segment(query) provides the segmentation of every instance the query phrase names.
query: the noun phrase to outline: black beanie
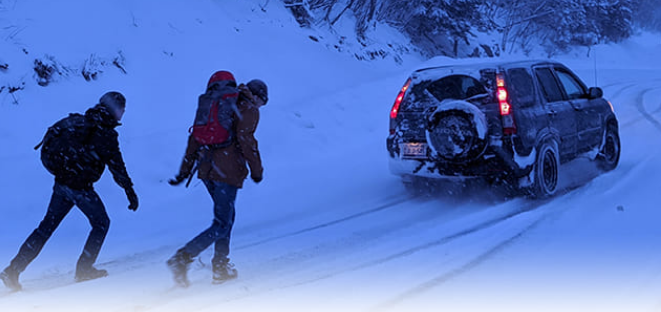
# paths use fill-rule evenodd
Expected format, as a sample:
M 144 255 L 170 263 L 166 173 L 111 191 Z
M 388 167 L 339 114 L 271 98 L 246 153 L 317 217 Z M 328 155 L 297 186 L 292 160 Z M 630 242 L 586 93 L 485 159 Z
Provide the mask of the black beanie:
M 125 108 L 126 100 L 124 96 L 120 93 L 115 91 L 111 91 L 106 93 L 99 99 L 99 103 L 106 106 L 107 107 L 113 109 L 121 108 L 121 109 Z
M 268 90 L 266 84 L 262 81 L 258 79 L 253 79 L 247 83 L 248 88 L 249 88 L 253 95 L 257 96 L 263 100 L 263 101 L 265 105 L 268 100 Z

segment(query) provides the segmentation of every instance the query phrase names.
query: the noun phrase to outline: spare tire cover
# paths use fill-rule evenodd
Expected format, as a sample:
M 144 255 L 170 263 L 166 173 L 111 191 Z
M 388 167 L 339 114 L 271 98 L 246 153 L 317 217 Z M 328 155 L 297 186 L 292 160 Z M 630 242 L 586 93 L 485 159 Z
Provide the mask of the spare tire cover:
M 432 151 L 434 156 L 450 161 L 456 162 L 475 159 L 483 154 L 486 148 L 486 143 L 487 123 L 483 112 L 479 110 L 476 106 L 468 102 L 460 100 L 448 100 L 441 102 L 438 108 L 431 113 L 429 117 L 426 132 L 427 141 Z

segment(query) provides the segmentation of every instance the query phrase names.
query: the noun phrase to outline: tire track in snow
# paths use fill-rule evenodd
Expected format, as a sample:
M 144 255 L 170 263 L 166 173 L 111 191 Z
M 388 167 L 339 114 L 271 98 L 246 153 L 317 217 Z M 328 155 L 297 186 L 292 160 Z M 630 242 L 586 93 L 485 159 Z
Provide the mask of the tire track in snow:
M 604 86 L 603 89 L 609 89 L 613 87 L 625 85 L 619 88 L 614 92 L 607 97 L 612 101 L 618 101 L 620 96 L 626 91 L 635 87 L 639 86 L 639 84 L 631 84 L 617 83 Z M 627 128 L 632 125 L 644 119 L 644 118 L 640 117 L 636 117 L 626 122 L 619 120 L 620 124 L 620 128 Z
M 431 242 L 424 243 L 417 246 L 393 253 L 387 256 L 363 262 L 351 267 L 330 272 L 324 273 L 313 278 L 287 284 L 255 291 L 231 298 L 228 298 L 224 301 L 230 301 L 239 300 L 274 291 L 307 285 L 315 283 L 341 275 L 369 268 L 407 257 L 419 252 L 447 244 L 462 238 L 481 231 L 490 228 L 516 216 L 533 210 L 551 201 L 551 199 L 545 200 L 537 200 L 527 202 L 519 208 L 513 211 L 495 218 L 491 218 L 469 227 L 460 230 L 453 234 L 445 236 Z M 542 220 L 536 220 L 537 223 Z
M 382 311 L 391 309 L 411 298 L 419 295 L 443 284 L 475 268 L 491 258 L 525 235 L 529 231 L 539 225 L 550 214 L 547 214 L 535 220 L 523 229 L 489 249 L 473 258 L 474 259 L 450 271 L 437 276 L 422 283 L 379 305 L 372 310 L 374 311 Z
M 660 88 L 656 87 L 658 88 L 648 88 L 643 90 L 637 94 L 635 102 L 636 102 L 636 106 L 638 110 L 643 116 L 648 121 L 654 126 L 658 129 L 657 130 L 661 132 L 661 123 L 648 112 L 647 111 L 644 106 L 644 98 L 647 93 L 651 91 Z
M 321 277 L 301 283 L 301 285 L 311 283 L 332 277 L 336 275 L 342 274 L 368 268 L 374 266 L 380 265 L 391 261 L 410 256 L 418 252 L 439 246 L 444 245 L 461 238 L 489 228 L 523 213 L 533 210 L 551 200 L 529 202 L 522 207 L 514 211 L 499 217 L 486 220 L 470 227 L 461 230 L 455 233 L 424 244 L 419 245 L 405 250 L 394 253 L 388 256 L 377 259 L 371 260 L 342 271 L 341 272 L 331 273 Z
M 383 204 L 371 209 L 366 210 L 353 214 L 330 221 L 322 223 L 295 231 L 266 238 L 258 241 L 237 246 L 235 249 L 240 250 L 249 248 L 261 245 L 282 239 L 294 236 L 321 229 L 335 225 L 358 218 L 381 211 L 393 207 L 410 200 L 413 199 L 412 197 L 404 196 L 403 197 L 397 198 L 387 203 Z
M 661 102 L 655 110 L 650 113 L 645 109 L 644 104 L 644 99 L 647 93 L 651 92 L 649 91 L 661 90 L 661 88 L 654 84 L 654 87 L 648 87 L 642 90 L 637 92 L 633 100 L 636 108 L 640 114 L 640 116 L 627 121 L 620 120 L 620 128 L 627 128 L 641 121 L 646 120 L 648 121 L 658 129 L 661 131 L 661 123 L 654 117 L 651 115 L 661 112 Z
M 655 109 L 650 113 L 651 115 L 656 114 L 660 112 L 661 112 L 661 102 L 659 103 L 658 104 L 658 105 L 656 109 Z M 655 88 L 654 91 L 659 90 L 661 90 L 661 87 L 657 88 Z M 651 89 L 650 91 L 652 91 Z
M 614 83 L 602 86 L 602 90 L 609 90 L 618 87 L 613 93 L 608 95 L 608 99 L 615 99 L 619 97 L 626 91 L 635 87 L 637 87 L 643 84 L 650 84 L 656 86 L 661 82 L 661 77 L 656 79 L 649 79 L 642 82 L 630 83 L 626 83 L 622 82 Z
M 614 99 L 620 97 L 623 92 L 636 86 L 636 84 L 628 84 L 622 87 L 621 87 L 612 93 L 609 97 Z M 620 86 L 623 84 L 621 84 L 617 83 L 619 84 L 614 84 L 602 87 L 605 89 L 609 89 L 612 87 Z

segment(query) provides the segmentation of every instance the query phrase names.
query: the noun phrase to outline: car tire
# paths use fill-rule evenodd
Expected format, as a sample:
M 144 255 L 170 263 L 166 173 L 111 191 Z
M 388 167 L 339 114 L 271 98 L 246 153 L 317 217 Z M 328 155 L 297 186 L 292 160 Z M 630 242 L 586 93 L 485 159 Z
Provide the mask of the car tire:
M 535 198 L 547 198 L 556 194 L 558 188 L 559 172 L 559 166 L 560 166 L 557 143 L 553 140 L 545 140 L 540 145 L 538 149 L 535 162 L 532 171 L 533 182 L 531 195 Z
M 609 125 L 606 131 L 604 143 L 596 158 L 597 164 L 600 170 L 606 171 L 610 171 L 616 168 L 619 162 L 620 154 L 620 140 L 618 131 L 617 127 L 613 125 Z

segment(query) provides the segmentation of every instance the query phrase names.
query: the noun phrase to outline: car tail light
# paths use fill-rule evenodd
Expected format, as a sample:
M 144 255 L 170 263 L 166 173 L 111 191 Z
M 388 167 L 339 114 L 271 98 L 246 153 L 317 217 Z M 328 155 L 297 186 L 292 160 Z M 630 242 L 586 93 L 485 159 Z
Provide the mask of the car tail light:
M 501 121 L 502 119 L 503 133 L 506 135 L 516 134 L 516 125 L 512 113 L 512 108 L 509 101 L 509 96 L 508 91 L 506 87 L 504 78 L 502 74 L 497 74 L 496 79 L 497 87 L 496 94 L 500 109 Z
M 390 113 L 390 118 L 394 120 L 397 116 L 401 103 L 402 102 L 411 82 L 411 79 L 408 79 L 404 85 L 401 89 L 395 101 Z
M 411 79 L 409 78 L 401 89 L 397 96 L 390 113 L 390 133 L 391 135 L 395 133 L 395 118 L 397 117 L 400 107 L 401 104 L 411 83 Z

